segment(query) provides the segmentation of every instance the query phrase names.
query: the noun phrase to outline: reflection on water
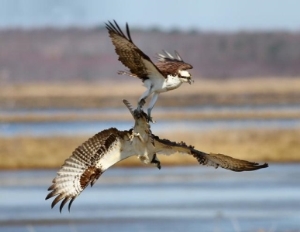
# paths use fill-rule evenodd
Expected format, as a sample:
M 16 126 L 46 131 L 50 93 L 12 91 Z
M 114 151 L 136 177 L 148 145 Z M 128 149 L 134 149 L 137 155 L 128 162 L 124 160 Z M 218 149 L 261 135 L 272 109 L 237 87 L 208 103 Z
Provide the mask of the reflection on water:
M 51 200 L 44 201 L 48 188 L 57 171 L 17 171 L 1 172 L 0 207 L 0 226 L 7 231 L 75 231 L 97 230 L 122 231 L 221 231 L 258 231 L 262 229 L 266 231 L 300 231 L 300 165 L 275 165 L 271 164 L 269 168 L 253 172 L 245 172 L 239 173 L 206 167 L 191 167 L 173 168 L 163 167 L 162 171 L 154 168 L 121 169 L 113 168 L 104 173 L 93 188 L 88 187 L 74 202 L 70 213 L 65 208 L 60 215 L 58 207 L 50 210 Z

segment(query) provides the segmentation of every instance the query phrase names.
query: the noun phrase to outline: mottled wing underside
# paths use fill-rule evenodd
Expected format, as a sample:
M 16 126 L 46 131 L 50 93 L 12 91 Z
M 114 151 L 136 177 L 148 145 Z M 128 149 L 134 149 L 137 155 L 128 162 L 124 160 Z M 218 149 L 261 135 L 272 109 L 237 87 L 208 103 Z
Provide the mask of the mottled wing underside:
M 47 195 L 46 200 L 52 197 L 56 196 L 52 203 L 52 209 L 59 201 L 63 200 L 60 205 L 60 211 L 67 202 L 70 201 L 68 206 L 69 210 L 76 197 L 90 184 L 93 186 L 96 181 L 105 170 L 99 162 L 108 151 L 115 149 L 116 153 L 120 153 L 120 148 L 116 147 L 116 142 L 118 142 L 124 132 L 121 132 L 114 128 L 110 128 L 97 134 L 79 146 L 65 162 L 53 180 L 53 184 L 49 187 L 48 191 L 52 191 Z M 110 166 L 110 164 L 106 164 L 106 166 Z
M 216 168 L 220 167 L 237 172 L 258 170 L 259 169 L 268 167 L 268 163 L 261 164 L 233 158 L 229 156 L 221 154 L 212 154 L 214 153 L 209 154 L 197 150 L 192 146 L 187 146 L 184 142 L 178 143 L 165 139 L 161 139 L 157 136 L 154 136 L 155 145 L 157 148 L 159 153 L 168 155 L 173 154 L 178 152 L 191 155 L 196 158 L 199 163 L 203 165 L 212 166 Z
M 259 169 L 268 167 L 268 163 L 261 164 L 244 160 L 236 159 L 226 155 L 220 154 L 213 154 L 215 153 L 206 154 L 202 152 L 200 152 L 194 149 L 192 149 L 192 155 L 197 159 L 199 163 L 203 165 L 212 166 L 216 168 L 221 167 L 225 169 L 226 169 L 237 172 L 248 171 L 258 170 Z
M 148 79 L 150 75 L 155 76 L 159 78 L 164 78 L 160 72 L 148 56 L 141 51 L 133 42 L 131 37 L 129 27 L 127 23 L 126 26 L 127 37 L 123 32 L 115 20 L 113 24 L 110 20 L 106 25 L 110 37 L 115 48 L 116 53 L 119 55 L 119 59 L 122 63 L 122 64 L 126 66 L 134 76 L 138 77 L 143 80 Z

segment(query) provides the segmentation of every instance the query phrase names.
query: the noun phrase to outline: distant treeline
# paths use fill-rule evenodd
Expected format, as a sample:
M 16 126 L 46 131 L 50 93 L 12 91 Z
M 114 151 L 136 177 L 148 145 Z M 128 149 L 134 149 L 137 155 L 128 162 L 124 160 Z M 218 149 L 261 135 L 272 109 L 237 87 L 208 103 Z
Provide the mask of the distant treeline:
M 131 36 L 136 44 L 155 61 L 155 54 L 163 49 L 172 52 L 176 49 L 187 63 L 191 63 L 194 67 L 192 73 L 194 77 L 217 78 L 264 76 L 300 76 L 300 33 L 280 32 L 244 32 L 234 33 L 200 32 L 192 31 L 185 33 L 174 30 L 170 32 L 164 32 L 154 29 L 150 31 L 132 30 Z M 88 29 L 73 28 L 64 30 L 47 28 L 49 29 L 25 30 L 17 29 L 0 31 L 0 83 L 42 81 L 50 82 L 83 80 L 88 81 L 97 81 L 108 78 L 113 79 L 126 77 L 118 77 L 117 71 L 125 69 L 118 60 L 107 32 L 104 28 Z

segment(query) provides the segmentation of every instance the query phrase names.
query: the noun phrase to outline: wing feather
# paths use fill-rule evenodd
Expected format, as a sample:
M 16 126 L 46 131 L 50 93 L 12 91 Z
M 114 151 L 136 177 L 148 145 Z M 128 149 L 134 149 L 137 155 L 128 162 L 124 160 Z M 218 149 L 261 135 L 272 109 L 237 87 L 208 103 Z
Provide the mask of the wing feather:
M 119 59 L 122 63 L 124 65 L 128 68 L 133 75 L 130 76 L 135 76 L 141 78 L 139 79 L 145 80 L 149 78 L 166 78 L 155 65 L 148 56 L 141 51 L 133 42 L 131 36 L 129 27 L 126 22 L 126 29 L 127 37 L 123 32 L 115 20 L 113 25 L 109 20 L 107 24 L 106 22 L 106 27 L 113 44 L 115 46 L 115 50 L 119 57 Z
M 257 170 L 259 169 L 268 167 L 268 163 L 261 164 L 244 160 L 236 159 L 226 155 L 220 154 L 213 154 L 215 153 L 206 154 L 202 152 L 200 152 L 194 149 L 192 149 L 192 155 L 197 159 L 200 164 L 211 166 L 218 168 L 219 166 L 225 169 L 231 170 L 236 172 L 249 171 Z
M 176 50 L 174 51 L 175 55 L 174 56 L 168 52 L 164 50 L 162 50 L 164 54 L 159 53 L 157 54 L 157 58 L 159 62 L 155 63 L 156 66 L 164 76 L 173 75 L 177 75 L 179 70 L 186 70 L 191 69 L 194 67 L 193 66 L 187 63 L 185 63 L 179 54 Z
M 244 160 L 236 159 L 226 155 L 220 154 L 213 154 L 215 153 L 208 154 L 204 152 L 197 150 L 192 146 L 187 146 L 184 142 L 178 143 L 165 139 L 161 139 L 157 136 L 153 135 L 156 151 L 157 153 L 169 155 L 177 153 L 189 154 L 196 158 L 199 164 L 203 165 L 212 166 L 216 168 L 220 167 L 237 172 L 258 170 L 259 169 L 268 167 L 268 163 L 261 164 Z
M 46 196 L 46 200 L 50 198 L 55 197 L 51 205 L 52 209 L 59 201 L 63 200 L 60 205 L 60 212 L 68 201 L 70 201 L 68 208 L 70 209 L 72 203 L 79 194 L 90 184 L 93 186 L 96 181 L 106 169 L 115 164 L 115 163 L 132 155 L 130 152 L 121 152 L 124 141 L 126 141 L 127 131 L 119 131 L 115 128 L 111 128 L 97 134 L 85 142 L 74 151 L 70 157 L 66 160 L 61 168 L 57 173 L 57 176 L 52 180 L 53 184 L 47 189 L 51 192 Z
M 130 31 L 128 23 L 126 23 L 126 31 L 129 39 L 133 44 L 133 40 L 132 40 Z M 119 26 L 116 22 L 117 21 L 114 21 L 116 25 L 117 25 L 120 30 L 121 31 L 122 31 Z

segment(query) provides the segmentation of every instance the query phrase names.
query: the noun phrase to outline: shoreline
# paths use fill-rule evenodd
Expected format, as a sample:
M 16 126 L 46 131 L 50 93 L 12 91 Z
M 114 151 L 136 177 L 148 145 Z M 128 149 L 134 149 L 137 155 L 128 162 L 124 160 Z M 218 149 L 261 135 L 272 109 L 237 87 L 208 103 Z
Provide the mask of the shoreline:
M 184 141 L 189 145 L 193 145 L 197 149 L 209 153 L 219 153 L 231 156 L 235 158 L 256 162 L 281 162 L 285 163 L 294 162 L 300 162 L 300 155 L 299 157 L 300 145 L 299 141 L 300 135 L 300 129 L 286 130 L 270 129 L 258 130 L 244 129 L 242 130 L 214 130 L 202 132 L 179 131 L 176 133 L 159 133 L 160 137 L 169 139 L 176 142 Z M 72 137 L 72 136 L 38 137 L 29 137 L 23 136 L 8 138 L 4 137 L 0 138 L 0 161 L 0 170 L 35 169 L 58 169 L 78 146 L 88 139 L 88 136 Z M 198 165 L 197 161 L 190 155 L 179 155 L 168 156 L 160 155 L 158 156 L 163 166 L 177 166 Z M 118 167 L 140 167 L 145 166 L 135 156 L 127 159 L 117 164 Z
M 14 109 L 18 108 L 27 109 L 52 109 L 50 108 L 89 109 L 94 108 L 98 109 L 107 107 L 112 108 L 124 107 L 122 100 L 125 98 L 135 106 L 137 100 L 145 90 L 138 80 L 131 80 L 117 85 L 113 82 L 108 82 L 103 85 L 100 83 L 68 83 L 66 87 L 65 83 L 55 84 L 46 83 L 36 84 L 32 83 L 15 85 L 4 85 L 0 86 L 0 107 L 3 109 Z M 253 105 L 276 104 L 300 104 L 300 78 L 262 78 L 219 80 L 197 79 L 193 85 L 183 85 L 175 91 L 171 91 L 161 94 L 156 106 L 165 107 L 179 107 L 211 105 L 221 106 L 226 105 Z M 134 85 L 134 91 L 131 90 Z
M 176 90 L 160 96 L 155 109 L 166 107 L 178 107 L 178 111 L 154 111 L 153 115 L 157 122 L 164 120 L 199 120 L 276 119 L 300 119 L 300 114 L 298 108 L 289 110 L 259 110 L 235 111 L 229 110 L 221 111 L 181 111 L 182 107 L 190 107 L 211 105 L 216 106 L 241 106 L 246 105 L 263 106 L 268 104 L 279 105 L 300 104 L 300 78 L 260 78 L 219 80 L 199 79 L 192 85 L 184 85 Z M 100 83 L 50 84 L 45 83 L 37 84 L 30 83 L 23 85 L 0 85 L 0 106 L 3 111 L 18 109 L 34 110 L 41 109 L 77 109 L 81 112 L 90 109 L 112 108 L 117 109 L 121 107 L 125 109 L 121 99 L 125 98 L 134 105 L 145 89 L 140 84 L 139 80 L 133 79 L 116 86 L 114 82 L 107 82 L 104 86 Z M 182 131 L 178 128 L 172 133 L 159 133 L 160 137 L 176 141 L 183 141 L 194 146 L 201 151 L 225 154 L 237 158 L 256 162 L 260 161 L 271 162 L 300 162 L 300 145 L 299 141 L 300 135 L 300 129 L 268 129 L 212 130 L 201 132 Z M 74 149 L 89 138 L 83 136 L 73 137 L 29 137 L 25 135 L 14 137 L 0 137 L 0 169 L 54 168 L 60 167 L 65 159 L 70 156 Z M 0 113 L 0 123 L 32 123 L 82 121 L 103 121 L 107 120 L 116 121 L 133 121 L 131 116 L 126 110 L 122 113 L 100 112 L 92 114 L 63 113 L 51 114 L 42 114 L 26 113 L 22 115 Z M 197 165 L 196 161 L 192 158 L 180 155 L 169 157 L 159 156 L 163 165 Z M 123 167 L 130 166 L 141 166 L 140 161 L 134 157 L 118 164 Z

